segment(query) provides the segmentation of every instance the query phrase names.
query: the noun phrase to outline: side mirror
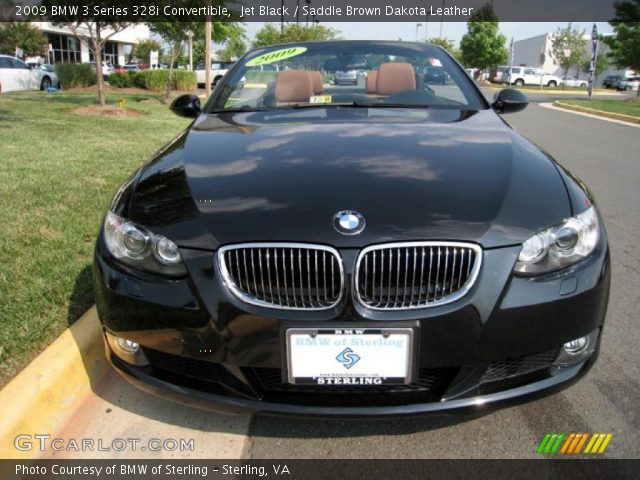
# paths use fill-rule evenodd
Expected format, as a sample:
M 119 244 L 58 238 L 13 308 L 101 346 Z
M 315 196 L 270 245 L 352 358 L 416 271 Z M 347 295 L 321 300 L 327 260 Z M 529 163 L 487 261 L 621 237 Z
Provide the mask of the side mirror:
M 496 92 L 492 106 L 493 109 L 498 113 L 512 113 L 520 111 L 527 107 L 529 102 L 525 94 L 515 89 L 508 88 Z
M 178 116 L 189 118 L 197 118 L 201 112 L 201 104 L 198 96 L 191 94 L 186 94 L 178 97 L 171 103 L 170 110 Z

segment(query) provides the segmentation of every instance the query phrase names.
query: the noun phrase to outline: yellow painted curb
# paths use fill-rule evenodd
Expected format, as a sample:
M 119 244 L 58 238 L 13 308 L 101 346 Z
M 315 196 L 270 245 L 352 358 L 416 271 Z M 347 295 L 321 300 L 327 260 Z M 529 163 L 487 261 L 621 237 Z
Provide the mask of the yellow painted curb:
M 0 392 L 0 458 L 32 458 L 40 456 L 35 439 L 32 451 L 20 451 L 14 447 L 14 439 L 19 435 L 49 434 L 53 438 L 58 428 L 66 422 L 70 416 L 91 391 L 91 381 L 95 381 L 107 371 L 107 363 L 104 353 L 104 345 L 96 310 L 94 306 L 79 320 L 65 331 L 6 386 Z
M 554 102 L 554 106 L 564 109 L 569 110 L 590 114 L 621 121 L 634 124 L 640 124 L 640 117 L 636 117 L 628 115 L 611 112 L 609 112 L 602 110 L 568 104 L 561 102 Z

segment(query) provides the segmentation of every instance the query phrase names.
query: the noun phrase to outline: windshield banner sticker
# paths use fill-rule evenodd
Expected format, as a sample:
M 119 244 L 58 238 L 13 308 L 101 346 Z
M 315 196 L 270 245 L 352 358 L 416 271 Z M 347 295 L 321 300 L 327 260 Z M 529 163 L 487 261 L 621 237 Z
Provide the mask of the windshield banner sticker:
M 290 48 L 278 50 L 261 55 L 249 61 L 246 65 L 249 67 L 259 66 L 274 63 L 282 60 L 291 58 L 302 54 L 307 51 L 307 47 L 293 47 L 295 48 Z

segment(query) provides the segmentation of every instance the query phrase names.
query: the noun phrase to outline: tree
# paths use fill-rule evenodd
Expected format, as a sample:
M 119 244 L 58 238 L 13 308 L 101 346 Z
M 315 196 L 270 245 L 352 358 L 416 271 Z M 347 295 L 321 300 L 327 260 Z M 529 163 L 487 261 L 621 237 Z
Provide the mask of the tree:
M 571 22 L 564 28 L 559 27 L 553 35 L 551 48 L 548 53 L 554 60 L 556 64 L 560 65 L 563 71 L 563 77 L 566 76 L 571 68 L 581 65 L 584 57 L 585 47 L 585 38 L 584 40 L 585 31 L 574 27 Z
M 247 49 L 247 45 L 245 41 L 245 37 L 244 30 L 240 29 L 238 32 L 234 32 L 227 41 L 223 49 L 218 51 L 217 55 L 220 60 L 227 61 L 236 60 L 243 55 Z
M 615 36 L 603 38 L 604 42 L 611 48 L 611 57 L 619 68 L 627 68 L 635 70 L 636 72 L 640 71 L 640 0 L 622 0 L 614 2 L 615 13 L 615 17 L 609 22 L 615 32 Z M 637 92 L 637 96 L 640 97 L 640 86 Z
M 91 52 L 93 52 L 96 65 L 98 83 L 97 81 L 99 102 L 101 106 L 106 106 L 105 81 L 102 72 L 102 53 L 107 41 L 114 35 L 130 26 L 132 22 L 122 21 L 114 21 L 110 22 L 100 21 L 88 21 L 90 20 L 79 21 L 76 16 L 69 16 L 66 21 L 58 21 L 55 25 L 61 25 L 67 28 L 79 39 L 88 45 Z M 77 6 L 81 10 L 86 7 L 90 12 L 96 9 L 119 8 L 130 8 L 130 1 L 126 0 L 66 0 L 64 5 L 71 6 Z M 58 0 L 42 0 L 42 5 L 48 6 L 60 4 Z
M 468 32 L 462 38 L 460 43 L 461 59 L 465 66 L 486 70 L 507 62 L 508 58 L 508 51 L 505 45 L 507 38 L 499 32 L 499 24 L 498 19 L 494 12 L 493 7 L 489 4 L 485 4 L 474 13 L 467 24 Z
M 453 41 L 446 38 L 432 38 L 425 41 L 427 42 L 425 43 L 433 45 L 440 46 L 456 59 L 460 59 L 461 53 L 459 49 L 455 47 L 455 45 Z
M 204 23 L 198 21 L 186 22 L 167 21 L 163 22 L 150 22 L 148 25 L 151 31 L 161 36 L 168 46 L 168 52 L 166 53 L 169 65 L 169 74 L 168 78 L 165 98 L 168 99 L 170 95 L 173 78 L 173 67 L 176 60 L 184 54 L 184 45 L 188 38 L 188 33 L 191 32 L 194 38 L 203 38 L 205 35 Z M 237 32 L 240 27 L 236 24 L 232 22 L 217 21 L 212 23 L 212 38 L 208 41 L 213 41 L 217 43 L 221 43 Z M 202 44 L 208 40 L 205 38 Z
M 329 40 L 338 38 L 338 31 L 334 29 L 321 25 L 315 24 L 308 27 L 294 23 L 286 24 L 281 33 L 280 28 L 271 23 L 267 23 L 261 30 L 256 33 L 252 46 L 255 48 L 281 43 L 310 41 Z
M 169 65 L 169 74 L 166 89 L 165 100 L 170 97 L 173 76 L 174 64 L 178 58 L 184 51 L 183 47 L 188 38 L 188 32 L 191 31 L 196 36 L 204 36 L 203 22 L 179 22 L 165 21 L 163 22 L 152 22 L 148 23 L 149 28 L 152 32 L 161 36 L 168 46 L 168 50 L 166 55 Z
M 5 23 L 0 23 L 0 53 L 11 55 L 15 54 L 16 48 L 22 49 L 26 57 L 33 56 L 45 55 L 47 51 L 47 42 L 46 38 L 39 29 L 26 22 L 7 22 Z
M 143 63 L 148 63 L 150 60 L 150 55 L 151 51 L 159 51 L 159 56 L 163 56 L 163 51 L 162 47 L 159 42 L 153 39 L 142 39 L 138 44 L 134 46 L 133 51 L 133 56 L 139 61 Z

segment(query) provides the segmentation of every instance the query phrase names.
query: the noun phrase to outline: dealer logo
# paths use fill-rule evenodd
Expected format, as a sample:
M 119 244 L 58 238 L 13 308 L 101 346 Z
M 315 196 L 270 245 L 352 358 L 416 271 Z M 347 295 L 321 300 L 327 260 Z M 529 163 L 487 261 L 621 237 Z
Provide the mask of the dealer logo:
M 337 361 L 343 364 L 346 369 L 349 369 L 355 365 L 361 358 L 360 356 L 356 354 L 353 350 L 347 347 L 336 357 Z

